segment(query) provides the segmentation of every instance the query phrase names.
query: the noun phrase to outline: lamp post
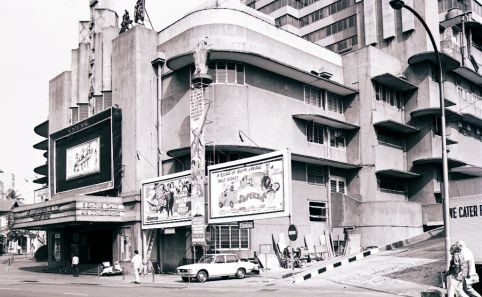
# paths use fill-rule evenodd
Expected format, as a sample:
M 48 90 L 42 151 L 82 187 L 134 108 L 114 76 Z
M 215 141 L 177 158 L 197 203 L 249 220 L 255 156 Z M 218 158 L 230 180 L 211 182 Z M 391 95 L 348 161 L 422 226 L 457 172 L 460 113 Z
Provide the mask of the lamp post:
M 443 88 L 443 71 L 439 52 L 433 36 L 428 26 L 422 17 L 411 7 L 405 4 L 403 0 L 391 0 L 389 3 L 392 8 L 396 10 L 400 10 L 404 8 L 408 10 L 417 17 L 417 19 L 421 22 L 430 38 L 435 54 L 439 73 L 438 74 L 439 95 L 440 105 L 441 130 L 442 144 L 442 162 L 443 184 L 443 219 L 445 231 L 445 258 L 446 270 L 448 271 L 450 260 L 450 245 L 449 216 L 449 192 L 448 169 L 446 130 L 445 110 Z

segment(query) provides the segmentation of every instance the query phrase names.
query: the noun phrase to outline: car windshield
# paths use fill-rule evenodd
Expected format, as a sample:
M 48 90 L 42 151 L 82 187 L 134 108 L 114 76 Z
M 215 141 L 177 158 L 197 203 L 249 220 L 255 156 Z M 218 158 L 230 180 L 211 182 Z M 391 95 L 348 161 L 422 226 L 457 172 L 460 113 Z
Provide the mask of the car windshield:
M 214 256 L 212 255 L 205 255 L 197 262 L 200 263 L 213 263 L 214 259 Z

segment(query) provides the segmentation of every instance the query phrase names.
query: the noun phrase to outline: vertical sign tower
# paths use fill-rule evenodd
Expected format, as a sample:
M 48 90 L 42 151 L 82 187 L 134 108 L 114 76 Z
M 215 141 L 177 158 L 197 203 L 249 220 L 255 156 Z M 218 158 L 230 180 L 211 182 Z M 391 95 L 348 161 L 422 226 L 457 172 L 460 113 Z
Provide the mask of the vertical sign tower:
M 190 96 L 190 129 L 191 151 L 191 201 L 192 223 L 192 246 L 206 246 L 205 230 L 206 228 L 205 207 L 205 148 L 204 129 L 209 106 L 206 102 L 204 96 L 205 89 L 212 81 L 211 76 L 207 74 L 207 62 L 209 53 L 207 47 L 207 41 L 205 39 L 198 41 L 194 55 L 195 70 L 192 78 Z

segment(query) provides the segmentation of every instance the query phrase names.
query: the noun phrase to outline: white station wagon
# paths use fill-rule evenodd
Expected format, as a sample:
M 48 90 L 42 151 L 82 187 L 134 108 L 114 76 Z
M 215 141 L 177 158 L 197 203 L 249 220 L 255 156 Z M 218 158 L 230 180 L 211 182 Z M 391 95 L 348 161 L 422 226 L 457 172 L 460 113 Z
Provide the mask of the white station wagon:
M 180 266 L 177 268 L 177 272 L 181 277 L 183 281 L 188 282 L 191 278 L 195 278 L 200 282 L 205 282 L 208 278 L 217 277 L 223 277 L 234 276 L 240 279 L 244 278 L 247 273 L 251 273 L 257 267 L 254 263 L 242 261 L 234 254 L 205 254 L 197 263 L 193 264 Z

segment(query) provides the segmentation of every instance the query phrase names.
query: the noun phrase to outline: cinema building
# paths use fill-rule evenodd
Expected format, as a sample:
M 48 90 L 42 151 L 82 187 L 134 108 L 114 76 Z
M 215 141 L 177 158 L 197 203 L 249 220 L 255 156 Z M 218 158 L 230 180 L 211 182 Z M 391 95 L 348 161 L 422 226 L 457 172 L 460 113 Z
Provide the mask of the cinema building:
M 210 1 L 157 33 L 140 24 L 119 35 L 118 16 L 100 1 L 91 1 L 92 22 L 80 22 L 79 48 L 72 50 L 72 68 L 50 80 L 49 120 L 34 130 L 47 139 L 35 146 L 46 151 L 47 163 L 35 169 L 46 175 L 39 181 L 49 189 L 49 200 L 15 209 L 15 228 L 48 230 L 49 265 L 58 265 L 77 252 L 85 262 L 129 261 L 134 249 L 141 249 L 146 258 L 160 263 L 164 272 L 174 271 L 183 258 L 197 258 L 202 252 L 227 251 L 246 257 L 274 242 L 287 241 L 287 227 L 293 223 L 299 232 L 294 246 L 321 245 L 320 234 L 359 235 L 358 248 L 382 245 L 417 235 L 426 230 L 442 224 L 441 189 L 441 145 L 438 94 L 433 51 L 425 32 L 418 21 L 390 10 L 391 27 L 386 26 L 386 14 L 377 3 L 373 19 L 384 18 L 374 35 L 363 29 L 368 25 L 357 27 L 360 48 L 341 55 L 275 25 L 275 19 L 240 3 Z M 481 174 L 482 155 L 473 153 L 482 149 L 482 77 L 477 71 L 482 55 L 478 47 L 479 35 L 460 33 L 460 22 L 438 23 L 439 15 L 431 15 L 433 1 L 416 1 L 414 8 L 424 13 L 440 43 L 455 42 L 442 53 L 447 68 L 445 85 L 450 174 L 451 179 L 469 181 Z M 196 79 L 203 50 L 207 51 L 207 72 L 200 81 Z M 468 38 L 472 38 L 470 45 L 475 64 L 457 50 Z M 474 11 L 466 31 L 480 26 L 479 15 Z M 356 1 L 357 13 L 365 6 L 382 1 Z

